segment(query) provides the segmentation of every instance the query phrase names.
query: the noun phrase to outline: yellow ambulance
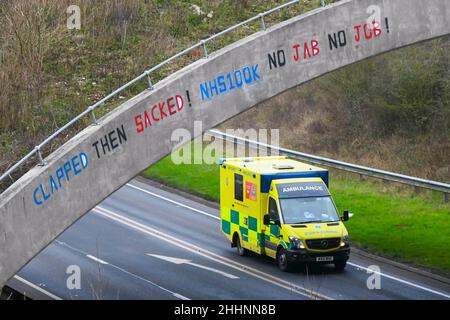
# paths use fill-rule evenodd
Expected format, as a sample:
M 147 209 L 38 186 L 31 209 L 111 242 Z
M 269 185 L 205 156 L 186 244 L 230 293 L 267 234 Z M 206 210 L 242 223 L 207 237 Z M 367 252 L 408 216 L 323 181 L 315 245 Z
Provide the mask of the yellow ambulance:
M 220 160 L 220 202 L 221 228 L 230 242 L 232 247 L 236 247 L 239 255 L 245 255 L 250 251 L 276 259 L 280 270 L 287 271 L 297 263 L 333 264 L 338 271 L 344 269 L 350 253 L 350 240 L 343 222 L 349 220 L 349 212 L 345 210 L 341 218 L 328 189 L 328 170 L 283 157 L 256 157 L 252 158 L 229 158 Z

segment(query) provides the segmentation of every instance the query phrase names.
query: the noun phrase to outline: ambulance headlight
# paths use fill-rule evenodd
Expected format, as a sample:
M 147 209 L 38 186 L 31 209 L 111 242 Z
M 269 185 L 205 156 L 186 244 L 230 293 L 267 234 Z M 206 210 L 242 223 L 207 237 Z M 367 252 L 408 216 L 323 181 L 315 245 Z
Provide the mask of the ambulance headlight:
M 342 238 L 340 246 L 342 247 L 346 247 L 350 245 L 350 240 L 348 235 L 346 235 Z
M 298 249 L 305 249 L 305 247 L 301 239 L 300 239 L 290 236 L 289 239 L 293 248 Z

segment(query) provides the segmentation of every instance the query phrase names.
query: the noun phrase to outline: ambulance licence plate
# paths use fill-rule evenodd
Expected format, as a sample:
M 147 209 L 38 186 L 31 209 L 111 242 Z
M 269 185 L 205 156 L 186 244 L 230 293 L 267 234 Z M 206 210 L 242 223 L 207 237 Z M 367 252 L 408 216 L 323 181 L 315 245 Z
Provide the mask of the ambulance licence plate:
M 316 257 L 316 261 L 319 262 L 326 262 L 333 261 L 334 259 L 334 257 L 332 256 L 325 256 L 323 257 Z

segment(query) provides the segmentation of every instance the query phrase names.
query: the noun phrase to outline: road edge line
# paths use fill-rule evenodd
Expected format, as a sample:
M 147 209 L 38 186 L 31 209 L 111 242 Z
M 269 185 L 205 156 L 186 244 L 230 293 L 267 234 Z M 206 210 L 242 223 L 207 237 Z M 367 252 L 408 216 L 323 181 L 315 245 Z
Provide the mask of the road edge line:
M 123 216 L 110 210 L 98 206 L 92 210 L 105 217 L 128 226 L 135 229 L 184 249 L 191 252 L 199 255 L 216 262 L 260 279 L 290 291 L 294 292 L 310 299 L 333 300 L 332 298 L 319 293 L 312 292 L 304 287 L 288 282 L 282 279 L 253 268 L 232 260 L 220 256 L 203 248 L 197 246 L 186 242 L 153 228 Z
M 53 294 L 46 290 L 21 277 L 22 276 L 14 275 L 13 278 L 23 283 L 31 288 L 40 292 L 52 299 L 55 300 L 63 300 L 63 299 L 54 294 Z
M 415 268 L 399 262 L 373 254 L 365 252 L 357 247 L 352 247 L 352 249 L 356 254 L 382 262 L 389 265 L 430 279 L 449 285 L 450 281 L 444 277 L 418 268 Z M 170 191 L 185 198 L 186 194 L 197 198 L 198 196 L 185 191 L 180 190 L 176 188 L 162 184 L 167 190 L 163 191 Z M 145 184 L 151 187 L 159 188 L 151 183 L 155 184 L 159 182 L 157 182 L 148 178 L 140 176 L 143 179 L 135 180 L 140 183 Z M 126 184 L 132 187 L 137 190 L 142 189 L 141 191 L 146 193 L 153 194 L 153 192 L 146 190 L 140 187 L 135 186 L 130 183 Z M 213 207 L 207 203 L 203 203 L 201 204 L 207 206 L 213 209 L 218 210 L 217 208 Z M 177 203 L 179 202 L 169 199 L 171 203 L 175 202 Z M 159 196 L 160 200 L 161 199 L 167 198 L 163 196 Z M 190 209 L 189 206 L 184 205 L 184 207 Z M 190 200 L 195 201 L 195 199 L 186 198 Z M 209 202 L 208 199 L 204 201 Z M 386 276 L 390 276 L 387 273 Z

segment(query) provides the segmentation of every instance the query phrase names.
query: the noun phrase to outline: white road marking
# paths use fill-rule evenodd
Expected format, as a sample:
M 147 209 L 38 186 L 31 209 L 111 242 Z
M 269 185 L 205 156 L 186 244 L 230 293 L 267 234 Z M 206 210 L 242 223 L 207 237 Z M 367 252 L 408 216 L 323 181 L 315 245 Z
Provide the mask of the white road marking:
M 17 275 L 15 275 L 14 278 L 19 281 L 36 290 L 44 294 L 50 298 L 54 300 L 62 300 L 61 298 L 47 291 L 36 285 L 21 277 Z
M 96 257 L 89 254 L 87 254 L 86 257 L 99 263 L 104 265 L 108 265 L 109 263 L 102 260 Z
M 57 240 L 56 239 L 56 243 L 61 244 L 59 245 L 64 246 L 82 255 L 84 255 L 90 259 L 113 268 L 133 277 L 150 284 L 162 290 L 171 294 L 175 297 L 182 300 L 190 300 L 190 299 L 178 293 L 172 291 L 155 283 L 152 281 L 135 274 L 124 269 L 118 266 L 102 260 L 97 258 L 96 257 L 89 254 L 80 249 L 74 247 L 64 242 Z
M 125 184 L 130 187 L 140 191 L 171 203 L 181 207 L 183 207 L 190 210 L 215 219 L 220 220 L 220 218 L 214 215 L 198 209 L 189 206 L 174 200 L 168 198 L 157 194 L 145 189 L 136 186 L 129 183 Z
M 107 209 L 98 206 L 92 210 L 103 216 L 134 229 L 179 247 L 216 262 L 270 283 L 277 286 L 311 299 L 318 299 L 331 300 L 331 298 L 295 284 L 253 268 L 239 263 L 230 259 L 223 257 L 207 250 L 186 242 L 143 224 L 123 216 Z
M 346 263 L 357 268 L 372 272 L 393 280 L 400 282 L 419 289 L 438 295 L 439 295 L 448 299 L 450 299 L 450 295 L 419 285 L 399 278 L 383 273 L 375 271 L 357 264 L 350 262 Z
M 163 260 L 179 265 L 180 264 L 184 264 L 193 266 L 219 274 L 231 279 L 240 279 L 237 276 L 224 272 L 220 270 L 194 263 L 190 260 L 171 257 L 147 253 L 146 255 L 154 257 Z
M 133 185 L 128 182 L 127 186 L 143 192 L 169 202 L 183 207 L 196 212 L 215 219 L 220 221 L 220 218 L 211 214 L 205 212 L 201 210 L 196 209 L 189 206 L 173 200 L 144 189 Z M 379 273 L 380 275 L 395 281 L 397 281 L 410 286 L 438 295 L 442 296 L 446 298 L 450 298 L 450 295 L 416 284 L 384 273 Z M 348 264 L 362 269 L 369 270 L 366 268 L 358 265 L 348 261 Z

